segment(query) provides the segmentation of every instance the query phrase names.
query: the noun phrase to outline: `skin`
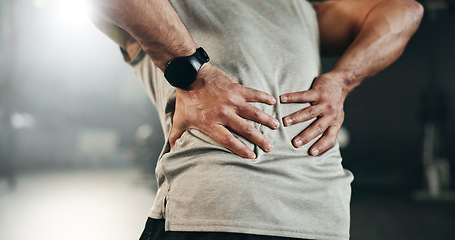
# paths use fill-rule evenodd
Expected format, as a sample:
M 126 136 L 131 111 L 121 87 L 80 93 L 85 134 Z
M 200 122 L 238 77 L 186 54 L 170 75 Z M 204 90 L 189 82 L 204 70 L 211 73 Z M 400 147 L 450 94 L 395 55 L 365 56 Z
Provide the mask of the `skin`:
M 319 155 L 335 144 L 336 137 L 344 119 L 343 105 L 348 94 L 363 81 L 383 70 L 397 59 L 403 52 L 407 43 L 419 26 L 423 13 L 422 5 L 412 0 L 340 0 L 312 3 L 318 18 L 322 54 L 327 55 L 342 55 L 332 70 L 317 77 L 310 90 L 280 95 L 280 103 L 311 103 L 310 107 L 305 108 L 282 119 L 285 127 L 302 122 L 317 118 L 311 125 L 292 140 L 294 147 L 300 147 L 322 134 L 321 138 L 310 148 L 310 155 Z M 200 70 L 194 83 L 186 90 L 176 88 L 176 105 L 172 129 L 168 139 L 172 148 L 176 141 L 188 128 L 198 129 L 210 136 L 222 145 L 242 157 L 252 159 L 256 157 L 252 151 L 230 133 L 229 128 L 243 136 L 267 152 L 271 151 L 273 147 L 268 139 L 244 119 L 249 119 L 274 129 L 280 128 L 278 120 L 248 103 L 257 102 L 273 105 L 277 100 L 267 93 L 244 87 L 234 82 L 230 76 L 217 67 L 207 63 Z M 96 10 L 93 15 L 94 23 L 132 56 L 136 55 L 140 46 L 150 57 L 157 67 L 164 71 L 167 63 L 175 57 L 192 55 L 196 50 L 197 46 L 175 11 L 167 0 L 91 0 Z
M 278 120 L 265 113 L 247 102 L 260 102 L 268 104 L 275 104 L 277 100 L 267 93 L 244 87 L 234 82 L 231 77 L 217 67 L 208 63 L 203 65 L 198 74 L 195 82 L 190 86 L 188 90 L 176 89 L 176 103 L 172 129 L 168 140 L 172 148 L 176 141 L 186 129 L 192 128 L 201 130 L 235 153 L 245 158 L 256 158 L 255 154 L 239 140 L 232 135 L 227 129 L 232 129 L 266 151 L 271 151 L 271 142 L 244 119 L 246 118 L 274 128 L 279 128 Z M 167 63 L 172 59 L 179 56 L 188 56 L 195 52 L 197 46 L 175 11 L 167 0 L 156 0 L 152 1 L 138 0 L 92 0 L 96 10 L 92 17 L 97 26 L 104 25 L 115 25 L 122 29 L 135 40 L 150 57 L 156 66 L 164 71 Z M 123 49 L 132 48 L 121 39 L 115 39 Z M 101 28 L 106 34 L 110 32 Z
M 381 1 L 365 0 L 351 0 L 349 1 L 330 1 L 312 4 L 317 13 L 319 27 L 322 53 L 326 55 L 334 55 L 341 54 L 341 57 L 331 71 L 321 75 L 314 82 L 310 90 L 306 91 L 280 95 L 281 103 L 303 102 L 312 104 L 311 106 L 293 114 L 283 118 L 284 125 L 288 126 L 312 119 L 316 117 L 316 121 L 309 127 L 293 139 L 293 146 L 298 147 L 303 146 L 316 137 L 322 134 L 321 138 L 310 148 L 310 154 L 317 156 L 335 144 L 336 138 L 344 119 L 343 105 L 348 94 L 364 80 L 377 74 L 395 61 L 403 52 L 407 43 L 418 27 L 423 15 L 423 7 L 415 1 L 385 0 Z

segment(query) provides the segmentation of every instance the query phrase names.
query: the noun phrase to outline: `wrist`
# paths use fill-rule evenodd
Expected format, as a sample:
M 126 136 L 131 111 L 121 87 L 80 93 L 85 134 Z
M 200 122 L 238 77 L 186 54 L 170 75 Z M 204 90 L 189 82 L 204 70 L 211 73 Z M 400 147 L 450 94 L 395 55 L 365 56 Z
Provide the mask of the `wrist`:
M 186 92 L 186 93 L 196 91 L 207 86 L 211 82 L 211 78 L 208 77 L 209 74 L 214 66 L 210 63 L 208 63 L 210 62 L 203 64 L 196 77 L 195 81 L 186 88 L 187 89 L 175 88 L 175 89 L 177 93 L 181 93 Z
M 167 81 L 173 86 L 177 88 L 186 89 L 193 83 L 196 81 L 198 75 L 202 68 L 210 59 L 208 55 L 202 47 L 199 47 L 194 54 L 187 56 L 174 58 L 167 64 L 165 70 L 164 75 Z
M 354 72 L 345 70 L 333 70 L 329 72 L 321 75 L 321 76 L 325 76 L 331 79 L 333 79 L 333 82 L 337 84 L 342 90 L 344 95 L 347 96 L 353 89 L 359 85 L 360 81 L 358 81 L 358 78 Z
M 196 52 L 197 46 L 188 47 L 184 48 L 164 50 L 166 46 L 161 46 L 155 45 L 147 47 L 146 47 L 141 44 L 145 52 L 149 55 L 152 60 L 153 63 L 164 73 L 169 62 L 173 59 L 180 57 L 188 56 L 192 55 Z
M 212 72 L 213 71 L 213 67 L 214 67 L 210 62 L 206 62 L 208 63 L 203 64 L 198 72 L 195 80 L 192 84 L 188 86 L 187 90 L 190 91 L 198 90 L 199 89 L 203 88 L 213 80 L 212 78 L 208 77 L 211 71 Z

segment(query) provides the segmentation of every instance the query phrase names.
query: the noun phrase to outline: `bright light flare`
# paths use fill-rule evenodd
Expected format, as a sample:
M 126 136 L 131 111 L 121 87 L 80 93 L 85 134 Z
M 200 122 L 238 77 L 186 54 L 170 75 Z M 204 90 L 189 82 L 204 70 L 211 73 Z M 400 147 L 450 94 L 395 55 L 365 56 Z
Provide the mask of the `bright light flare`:
M 350 141 L 350 135 L 348 129 L 346 127 L 342 126 L 339 131 L 337 138 L 337 140 L 341 149 L 343 149 L 347 147 L 349 145 Z
M 33 115 L 26 113 L 15 113 L 11 115 L 10 120 L 11 125 L 16 129 L 21 129 L 31 127 L 35 125 L 35 119 Z
M 56 8 L 55 8 L 60 24 L 68 26 L 80 26 L 89 22 L 88 11 L 89 13 L 89 7 L 86 1 L 82 0 L 61 0 L 56 2 Z
M 43 8 L 47 6 L 49 1 L 47 0 L 34 0 L 32 1 L 35 6 L 39 8 Z

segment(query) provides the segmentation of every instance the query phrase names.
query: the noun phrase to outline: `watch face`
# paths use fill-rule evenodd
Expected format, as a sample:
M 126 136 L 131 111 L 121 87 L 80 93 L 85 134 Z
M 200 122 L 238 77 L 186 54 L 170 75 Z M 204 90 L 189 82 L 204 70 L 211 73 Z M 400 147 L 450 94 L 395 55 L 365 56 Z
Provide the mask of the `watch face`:
M 166 78 L 172 86 L 181 88 L 185 88 L 192 83 L 195 79 L 197 74 L 197 70 L 194 67 L 190 62 L 183 58 L 176 58 L 168 65 L 165 72 L 165 76 Z
M 164 76 L 167 80 L 172 86 L 184 89 L 191 85 L 195 80 L 198 72 L 203 64 L 209 61 L 209 57 L 202 47 L 199 47 L 193 55 L 185 57 L 179 57 L 174 59 L 170 61 L 165 70 Z

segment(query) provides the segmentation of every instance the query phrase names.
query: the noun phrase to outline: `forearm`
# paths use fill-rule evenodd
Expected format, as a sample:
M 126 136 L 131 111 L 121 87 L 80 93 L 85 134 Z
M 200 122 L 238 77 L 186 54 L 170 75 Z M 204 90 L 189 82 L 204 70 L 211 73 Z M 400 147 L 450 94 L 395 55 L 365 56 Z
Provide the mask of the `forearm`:
M 135 40 L 137 40 L 146 53 L 150 56 L 155 65 L 164 71 L 166 65 L 171 59 L 181 56 L 187 56 L 193 54 L 197 47 L 190 34 L 171 5 L 168 0 L 91 0 L 94 5 L 96 10 L 103 18 L 127 31 Z
M 325 151 L 334 145 L 336 141 L 336 137 L 344 119 L 343 105 L 348 94 L 365 79 L 374 75 L 388 66 L 398 58 L 404 50 L 405 46 L 418 27 L 422 16 L 422 7 L 417 2 L 410 0 L 339 0 L 317 3 L 312 3 L 317 14 L 321 44 L 321 53 L 331 55 L 343 53 L 335 66 L 332 70 L 317 77 L 308 91 L 289 93 L 281 95 L 280 99 L 282 103 L 311 103 L 310 106 L 283 118 L 284 125 L 288 126 L 313 119 L 315 121 L 301 133 L 292 140 L 295 147 L 303 146 L 317 137 L 321 136 L 311 148 L 310 153 L 315 156 Z
M 245 87 L 237 83 L 226 73 L 210 63 L 205 63 L 198 72 L 195 80 L 188 89 L 182 89 L 176 88 L 176 98 L 171 131 L 168 138 L 171 149 L 183 133 L 189 129 L 197 129 L 205 133 L 226 148 L 245 158 L 255 158 L 254 152 L 233 135 L 231 131 L 236 132 L 264 150 L 268 152 L 272 150 L 271 142 L 258 130 L 251 125 L 246 119 L 252 120 L 276 130 L 279 126 L 279 121 L 248 102 L 260 102 L 272 105 L 276 103 L 276 99 L 267 93 Z M 99 15 L 109 22 L 127 31 L 150 57 L 157 67 L 164 72 L 167 64 L 173 58 L 192 55 L 196 50 L 197 46 L 172 6 L 168 0 L 91 0 L 95 5 Z
M 395 0 L 391 1 L 382 1 L 373 6 L 358 29 L 354 40 L 349 46 L 336 64 L 332 72 L 340 74 L 345 90 L 349 92 L 359 85 L 365 79 L 375 75 L 393 63 L 403 52 L 407 43 L 418 28 L 423 12 L 421 5 L 413 1 L 404 1 Z

